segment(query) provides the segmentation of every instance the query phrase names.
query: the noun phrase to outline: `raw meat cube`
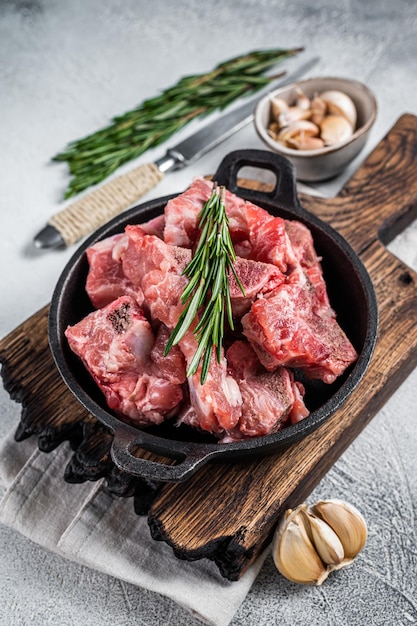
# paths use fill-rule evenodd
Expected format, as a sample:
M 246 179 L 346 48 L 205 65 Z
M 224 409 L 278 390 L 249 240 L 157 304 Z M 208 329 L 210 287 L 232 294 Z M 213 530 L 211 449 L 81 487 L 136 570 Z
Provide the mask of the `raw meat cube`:
M 122 296 L 110 304 L 88 315 L 78 323 L 66 329 L 65 334 L 71 348 L 83 361 L 86 367 L 104 394 L 109 408 L 142 426 L 152 423 L 159 424 L 176 409 L 183 399 L 183 391 L 180 384 L 175 384 L 165 377 L 160 367 L 156 376 L 151 371 L 151 356 L 155 341 L 151 326 L 134 299 L 128 296 Z
M 191 250 L 174 246 L 169 246 L 157 237 L 150 235 L 143 236 L 137 228 L 128 226 L 126 232 L 129 238 L 129 244 L 125 253 L 122 257 L 122 264 L 124 273 L 137 288 L 141 289 L 144 295 L 144 305 L 153 320 L 159 320 L 172 330 L 175 326 L 184 307 L 180 302 L 181 295 L 187 283 L 187 278 L 181 274 L 191 258 Z
M 133 296 L 140 304 L 143 299 L 141 291 L 137 289 L 125 275 L 121 263 L 114 254 L 116 249 L 124 246 L 127 241 L 126 235 L 122 234 L 117 234 L 98 242 L 86 250 L 87 259 L 89 264 L 89 269 L 86 281 L 86 290 L 91 302 L 95 308 L 100 308 L 108 304 L 120 296 L 128 294 Z
M 213 349 L 207 378 L 204 384 L 200 384 L 201 363 L 196 373 L 188 378 L 188 383 L 190 398 L 190 403 L 193 410 L 188 412 L 187 419 L 183 416 L 183 422 L 214 434 L 233 428 L 237 423 L 241 414 L 242 398 L 239 388 L 233 377 L 228 374 L 226 359 L 222 358 L 220 364 Z M 194 356 L 197 346 L 197 340 L 189 330 L 179 344 L 182 351 L 185 356 L 188 366 Z
M 300 222 L 295 220 L 286 220 L 285 225 L 294 253 L 304 272 L 307 276 L 314 288 L 313 303 L 314 312 L 323 317 L 335 317 L 335 313 L 330 304 L 327 291 L 327 287 L 324 278 L 320 262 L 321 260 L 317 255 L 314 245 L 313 238 L 310 230 Z
M 284 283 L 278 287 L 267 297 L 256 299 L 249 312 L 242 319 L 244 333 L 251 343 L 264 367 L 271 371 L 280 366 L 301 367 L 309 378 L 318 378 L 327 383 L 332 383 L 339 376 L 357 359 L 357 353 L 334 317 L 322 317 L 315 312 L 311 284 L 303 274 L 299 273 L 297 281 Z
M 292 372 L 286 368 L 280 367 L 269 373 L 260 363 L 256 353 L 247 341 L 235 341 L 226 353 L 229 370 L 237 381 L 242 395 L 242 414 L 236 427 L 226 435 L 228 440 L 238 440 L 242 438 L 262 436 L 276 431 L 289 422 L 299 421 L 310 414 L 303 402 L 304 387 L 300 383 L 296 383 Z

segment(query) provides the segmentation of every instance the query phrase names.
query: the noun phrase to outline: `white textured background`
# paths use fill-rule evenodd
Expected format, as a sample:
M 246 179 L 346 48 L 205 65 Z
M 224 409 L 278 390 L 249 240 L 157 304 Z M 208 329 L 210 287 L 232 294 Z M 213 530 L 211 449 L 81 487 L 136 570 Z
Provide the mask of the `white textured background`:
M 110 119 L 169 86 L 184 74 L 205 72 L 224 59 L 256 48 L 306 46 L 307 55 L 321 54 L 322 61 L 313 73 L 351 77 L 366 82 L 375 92 L 379 105 L 378 118 L 365 150 L 348 171 L 336 181 L 318 186 L 321 192 L 332 196 L 403 112 L 417 113 L 417 3 L 413 0 L 348 1 L 217 0 L 207 3 L 189 0 L 0 0 L 0 283 L 1 287 L 0 330 L 1 337 L 49 301 L 56 279 L 73 250 L 42 253 L 34 251 L 30 241 L 51 215 L 63 206 L 60 199 L 67 182 L 66 165 L 51 164 L 49 159 L 69 142 L 107 124 Z M 417 487 L 416 370 L 329 473 L 311 497 L 342 497 L 357 505 L 369 522 L 369 542 L 355 565 L 332 576 L 321 588 L 301 587 L 289 583 L 277 574 L 269 558 L 252 590 L 233 621 L 232 626 L 257 624 L 290 626 L 405 625 L 417 623 Z M 197 622 L 171 601 L 78 566 L 45 552 L 6 528 L 0 526 L 0 626 L 40 625 L 111 626 L 144 625 L 197 626 Z M 228 150 L 262 146 L 250 126 L 187 170 L 169 175 L 146 199 L 181 191 L 195 174 L 211 173 Z M 391 245 L 392 249 L 417 269 L 417 228 L 415 223 Z M 19 408 L 0 390 L 0 437 L 18 420 Z M 162 155 L 161 147 L 140 158 L 137 163 Z

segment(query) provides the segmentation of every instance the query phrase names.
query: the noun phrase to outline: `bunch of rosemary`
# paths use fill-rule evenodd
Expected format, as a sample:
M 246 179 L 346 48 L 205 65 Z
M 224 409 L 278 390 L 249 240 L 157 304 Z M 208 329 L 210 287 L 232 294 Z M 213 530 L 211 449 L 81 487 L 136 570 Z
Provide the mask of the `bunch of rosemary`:
M 65 198 L 69 198 L 102 181 L 123 164 L 136 158 L 148 149 L 156 146 L 163 142 L 193 119 L 225 107 L 243 95 L 252 93 L 266 85 L 275 77 L 262 74 L 281 61 L 301 51 L 302 47 L 293 49 L 275 49 L 254 51 L 219 64 L 214 70 L 207 74 L 182 77 L 177 84 L 163 91 L 157 96 L 147 100 L 132 110 L 114 118 L 108 126 L 86 137 L 70 143 L 63 152 L 56 155 L 52 160 L 67 162 L 72 177 L 65 193 Z
M 204 308 L 203 313 L 193 331 L 198 340 L 198 347 L 188 368 L 187 377 L 195 373 L 202 358 L 202 368 L 200 381 L 203 385 L 207 377 L 213 345 L 216 349 L 217 361 L 221 361 L 223 340 L 226 317 L 231 329 L 234 328 L 229 288 L 229 272 L 232 271 L 243 294 L 244 290 L 234 268 L 236 257 L 230 235 L 228 218 L 225 207 L 225 188 L 214 183 L 212 194 L 203 207 L 199 215 L 199 228 L 201 232 L 198 244 L 192 259 L 183 272 L 189 279 L 180 299 L 183 304 L 187 303 L 166 345 L 165 357 L 173 345 L 177 344 L 186 333 L 200 309 Z

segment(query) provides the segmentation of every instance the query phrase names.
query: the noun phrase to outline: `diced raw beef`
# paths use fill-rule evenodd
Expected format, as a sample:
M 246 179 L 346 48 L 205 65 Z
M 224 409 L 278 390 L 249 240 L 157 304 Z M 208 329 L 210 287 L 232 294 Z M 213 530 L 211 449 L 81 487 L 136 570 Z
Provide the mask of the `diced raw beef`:
M 303 402 L 304 389 L 300 383 L 296 383 L 292 372 L 286 368 L 278 367 L 274 372 L 269 372 L 261 365 L 255 352 L 247 341 L 236 341 L 228 350 L 226 354 L 229 370 L 237 381 L 242 395 L 242 414 L 236 427 L 227 434 L 222 442 L 237 440 L 244 438 L 261 436 L 275 432 L 288 422 L 290 418 L 299 420 L 306 417 L 309 413 Z
M 127 238 L 124 234 L 117 234 L 98 242 L 90 247 L 86 251 L 87 258 L 89 265 L 89 269 L 86 281 L 86 291 L 92 303 L 95 308 L 100 308 L 108 304 L 120 296 L 126 294 L 133 295 L 140 305 L 143 298 L 141 292 L 137 290 L 125 275 L 121 264 L 114 255 L 114 251 L 125 245 Z
M 200 425 L 199 418 L 196 411 L 192 405 L 188 403 L 184 403 L 180 409 L 176 423 L 178 427 L 183 424 L 201 431 Z
M 156 333 L 155 342 L 150 353 L 150 367 L 153 374 L 168 380 L 173 383 L 178 384 L 183 384 L 186 380 L 186 366 L 184 356 L 180 349 L 177 345 L 172 346 L 168 354 L 164 357 L 164 351 L 171 333 L 165 325 L 161 324 Z
M 125 228 L 124 241 L 124 245 L 118 249 L 118 257 L 122 265 L 122 268 L 125 275 L 135 287 L 140 288 L 140 278 L 138 279 L 137 274 L 141 272 L 141 267 L 137 268 L 137 251 L 139 248 L 142 240 L 146 235 L 145 231 L 138 225 L 129 225 Z
M 165 213 L 165 220 L 164 241 L 169 245 L 187 248 L 192 248 L 198 238 L 198 215 L 204 204 L 210 196 L 213 188 L 213 183 L 201 177 L 197 177 L 185 192 L 168 201 L 164 211 Z
M 267 211 L 259 207 L 248 201 L 242 199 L 228 191 L 226 193 L 226 211 L 229 221 L 229 228 L 232 241 L 236 254 L 243 258 L 253 258 L 252 253 L 251 231 L 255 228 L 255 224 L 260 224 L 273 218 Z M 262 259 L 253 259 L 257 261 Z
M 237 282 L 233 272 L 229 272 L 229 290 L 231 298 L 233 314 L 238 317 L 241 316 L 249 310 L 252 303 L 260 294 L 264 294 L 269 292 L 285 281 L 285 276 L 273 264 L 259 262 L 238 257 L 234 264 L 234 268 L 239 279 L 244 289 L 244 296 Z
M 184 306 L 180 303 L 180 298 L 188 279 L 181 274 L 191 259 L 191 251 L 186 248 L 168 245 L 156 237 L 143 235 L 139 227 L 128 226 L 125 231 L 129 239 L 129 243 L 122 257 L 122 264 L 124 273 L 136 289 L 140 290 L 144 296 L 144 306 L 148 308 L 153 319 L 159 319 L 170 328 L 173 329 Z M 268 292 L 278 285 L 282 283 L 285 278 L 278 268 L 271 264 L 242 259 L 238 257 L 234 266 L 237 274 L 244 288 L 245 297 L 240 289 L 232 272 L 229 273 L 230 290 L 234 314 L 239 316 L 246 312 L 257 295 Z
M 90 267 L 86 287 L 96 311 L 65 331 L 70 347 L 83 361 L 105 396 L 108 406 L 124 418 L 142 426 L 160 422 L 175 415 L 178 421 L 215 435 L 221 443 L 266 435 L 305 418 L 309 413 L 304 402 L 304 388 L 290 368 L 302 368 L 307 376 L 331 383 L 357 359 L 357 353 L 338 323 L 330 303 L 321 265 L 310 230 L 300 222 L 273 216 L 265 210 L 226 191 L 226 210 L 231 238 L 237 257 L 234 268 L 244 290 L 243 294 L 233 273 L 228 273 L 233 316 L 241 323 L 245 340 L 234 341 L 240 328 L 232 334 L 225 328 L 225 345 L 231 346 L 219 364 L 213 348 L 207 380 L 201 385 L 201 364 L 195 374 L 187 378 L 186 371 L 197 350 L 197 339 L 193 333 L 197 318 L 179 342 L 164 356 L 165 345 L 184 308 L 181 297 L 188 280 L 183 272 L 199 239 L 198 215 L 213 191 L 213 182 L 197 177 L 186 191 L 167 203 L 164 214 L 143 224 L 127 226 L 124 233 L 110 237 L 90 247 L 87 252 Z
M 130 225 L 126 228 L 132 233 L 135 233 L 136 240 L 145 235 L 153 235 L 163 240 L 163 234 L 165 223 L 165 216 L 162 214 L 147 222 L 139 225 Z M 122 262 L 122 259 L 126 254 L 129 247 L 130 239 L 127 233 L 125 232 L 116 243 L 112 253 L 113 259 Z
M 331 317 L 336 318 L 336 314 L 330 303 L 326 285 L 320 265 L 318 264 L 304 270 L 307 277 L 313 287 L 314 291 L 312 294 L 312 306 L 315 314 L 323 318 Z
M 188 378 L 190 401 L 193 411 L 189 411 L 183 417 L 183 422 L 214 434 L 229 430 L 236 425 L 241 414 L 242 397 L 237 383 L 227 372 L 226 358 L 222 358 L 221 363 L 218 363 L 217 358 L 213 349 L 207 378 L 202 386 L 200 382 L 201 363 L 196 373 Z M 197 347 L 197 340 L 189 330 L 179 344 L 189 366 Z
M 151 373 L 150 360 L 155 338 L 149 323 L 133 298 L 126 296 L 122 296 L 110 304 L 92 313 L 76 324 L 67 328 L 65 334 L 71 348 L 83 361 L 86 367 L 104 394 L 109 407 L 140 425 L 154 423 L 159 424 L 177 408 L 183 397 L 182 387 L 161 376 L 161 369 L 158 376 Z
M 151 235 L 157 236 L 158 238 L 163 239 L 164 232 L 165 226 L 165 214 L 162 214 L 144 223 L 141 223 L 140 226 L 145 232 L 146 234 Z
M 280 217 L 276 217 L 272 219 L 265 220 L 260 223 L 257 220 L 251 227 L 249 236 L 252 249 L 250 254 L 250 258 L 275 265 L 284 273 L 290 272 L 297 265 L 297 260 L 291 245 L 286 229 L 284 220 Z M 255 212 L 251 209 L 250 213 Z
M 150 235 L 143 236 L 136 227 L 126 226 L 126 232 L 129 238 L 129 245 L 122 259 L 122 265 L 125 274 L 135 286 L 141 289 L 144 295 L 144 306 L 154 320 L 160 320 L 170 329 L 174 328 L 183 309 L 180 299 L 187 281 L 186 277 L 182 276 L 182 272 L 191 259 L 191 250 L 168 245 L 157 237 Z
M 94 307 L 99 308 L 103 307 L 122 295 L 130 295 L 135 298 L 139 305 L 143 305 L 143 295 L 140 285 L 131 281 L 125 272 L 125 267 L 131 270 L 131 266 L 135 261 L 134 247 L 130 245 L 133 238 L 137 243 L 144 235 L 151 234 L 161 239 L 166 218 L 162 215 L 144 224 L 129 226 L 128 230 L 135 235 L 130 237 L 126 233 L 114 235 L 96 243 L 86 250 L 89 267 L 86 283 L 86 290 Z M 131 258 L 133 247 L 133 260 Z M 124 265 L 121 264 L 124 258 Z
M 322 270 L 321 263 L 321 259 L 317 256 L 311 231 L 303 224 L 296 220 L 286 220 L 285 225 L 294 253 L 301 266 L 314 288 L 313 307 L 316 314 L 325 317 L 335 317 L 335 313 L 330 304 L 327 289 Z
M 284 222 L 286 231 L 288 235 L 294 254 L 304 269 L 315 266 L 319 261 L 314 246 L 314 244 L 311 232 L 306 226 L 297 220 L 285 220 Z
M 280 365 L 302 368 L 308 377 L 320 379 L 327 383 L 332 383 L 351 364 L 357 359 L 357 353 L 334 317 L 321 317 L 314 311 L 311 284 L 300 271 L 297 281 L 289 281 L 279 286 L 267 297 L 256 300 L 249 311 L 242 319 L 244 333 L 251 343 L 264 367 L 271 371 Z
M 181 274 L 191 258 L 191 253 L 189 249 L 171 246 L 155 237 L 144 236 L 138 227 L 127 226 L 126 232 L 129 242 L 122 257 L 123 271 L 135 288 L 142 292 L 146 292 L 144 305 L 149 311 L 153 319 L 157 319 L 173 329 L 183 308 L 180 298 L 188 279 Z M 268 284 L 272 287 L 281 282 L 280 274 L 274 267 L 256 263 L 243 260 L 236 263 L 236 268 L 245 284 L 245 299 L 235 280 L 232 271 L 230 275 L 231 294 L 236 307 L 236 313 L 247 311 L 256 294 L 255 289 L 268 288 Z

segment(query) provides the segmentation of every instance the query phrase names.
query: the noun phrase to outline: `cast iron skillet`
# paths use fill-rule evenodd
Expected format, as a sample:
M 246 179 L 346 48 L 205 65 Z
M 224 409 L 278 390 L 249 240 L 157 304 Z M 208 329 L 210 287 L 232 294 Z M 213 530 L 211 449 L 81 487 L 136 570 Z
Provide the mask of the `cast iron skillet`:
M 370 279 L 360 259 L 347 242 L 328 225 L 303 209 L 297 197 L 294 167 L 285 157 L 265 151 L 243 150 L 233 152 L 224 158 L 213 178 L 234 193 L 261 206 L 273 214 L 303 222 L 312 232 L 317 252 L 323 259 L 323 268 L 331 303 L 338 316 L 338 320 L 359 353 L 359 360 L 332 385 L 306 381 L 306 403 L 312 413 L 307 418 L 274 434 L 227 444 L 219 444 L 213 439 L 185 426 L 177 427 L 170 423 L 142 430 L 126 424 L 108 409 L 102 395 L 79 360 L 69 349 L 64 334 L 67 325 L 75 323 L 93 309 L 85 292 L 85 284 L 88 267 L 85 251 L 89 246 L 106 237 L 122 231 L 127 224 L 144 222 L 162 213 L 170 196 L 148 202 L 124 212 L 99 229 L 84 242 L 69 261 L 60 277 L 52 297 L 49 321 L 49 342 L 57 367 L 70 390 L 86 408 L 114 434 L 111 452 L 115 464 L 129 474 L 159 481 L 180 482 L 191 476 L 200 466 L 215 459 L 234 459 L 275 453 L 284 447 L 301 439 L 316 429 L 336 411 L 358 384 L 367 369 L 377 337 L 378 315 L 375 293 Z M 275 189 L 269 193 L 249 190 L 238 186 L 238 173 L 245 165 L 268 170 L 276 176 Z M 178 461 L 176 465 L 169 465 L 135 457 L 134 452 L 136 446 Z

